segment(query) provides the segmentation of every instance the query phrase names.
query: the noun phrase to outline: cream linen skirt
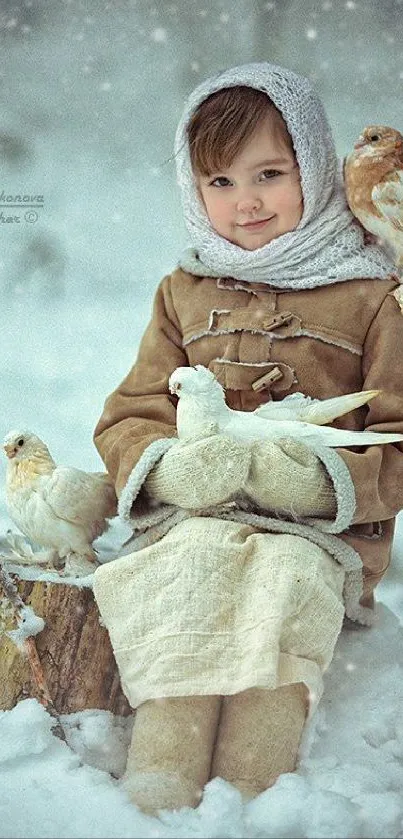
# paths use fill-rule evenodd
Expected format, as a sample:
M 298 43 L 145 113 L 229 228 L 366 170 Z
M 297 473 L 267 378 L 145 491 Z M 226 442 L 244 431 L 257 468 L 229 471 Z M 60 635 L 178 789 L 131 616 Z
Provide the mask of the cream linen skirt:
M 103 620 L 109 632 L 124 691 L 133 708 L 151 698 L 212 694 L 231 695 L 252 687 L 273 688 L 287 683 L 304 682 L 310 691 L 312 711 L 322 693 L 322 674 L 329 665 L 342 624 L 344 612 L 342 596 L 345 571 L 324 549 L 299 536 L 262 532 L 248 525 L 206 517 L 187 519 L 175 526 L 157 543 L 99 567 L 94 576 L 94 594 Z

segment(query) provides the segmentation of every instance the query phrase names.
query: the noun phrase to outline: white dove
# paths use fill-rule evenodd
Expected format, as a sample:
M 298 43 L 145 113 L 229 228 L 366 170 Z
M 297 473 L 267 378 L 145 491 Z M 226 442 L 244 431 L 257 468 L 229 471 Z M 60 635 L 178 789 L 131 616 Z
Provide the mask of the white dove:
M 251 412 L 233 410 L 226 405 L 224 390 L 211 371 L 200 364 L 193 367 L 177 367 L 169 378 L 169 391 L 179 397 L 177 408 L 177 428 L 179 440 L 190 440 L 218 433 L 240 441 L 258 439 L 274 440 L 284 438 L 297 438 L 307 445 L 314 446 L 319 443 L 328 447 L 363 446 L 403 441 L 403 435 L 399 434 L 352 431 L 325 426 L 324 424 L 364 404 L 379 394 L 380 390 L 368 390 L 323 400 L 312 399 L 301 393 L 293 393 L 279 402 L 268 402 Z
M 69 560 L 74 569 L 74 562 L 88 573 L 88 560 L 93 564 L 97 558 L 91 543 L 109 527 L 107 520 L 117 515 L 117 501 L 113 485 L 107 473 L 89 473 L 73 467 L 57 466 L 44 442 L 33 432 L 13 430 L 5 436 L 4 449 L 8 459 L 6 478 L 6 502 L 10 517 L 26 537 L 37 545 L 54 550 L 61 560 Z

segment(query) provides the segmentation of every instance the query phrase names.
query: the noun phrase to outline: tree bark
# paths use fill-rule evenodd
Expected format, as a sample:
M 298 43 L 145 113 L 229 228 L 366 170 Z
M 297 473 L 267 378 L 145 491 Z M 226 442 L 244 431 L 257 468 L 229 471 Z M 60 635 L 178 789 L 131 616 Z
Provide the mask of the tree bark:
M 100 623 L 100 615 L 90 587 L 81 587 L 67 582 L 29 581 L 20 579 L 15 573 L 9 573 L 24 604 L 31 607 L 37 615 L 45 620 L 45 628 L 35 636 L 35 642 L 43 672 L 52 702 L 58 714 L 66 714 L 94 708 L 111 711 L 114 715 L 128 715 L 133 712 L 122 691 L 118 672 L 107 630 Z M 21 699 L 37 695 L 35 684 L 28 659 L 5 632 L 16 627 L 16 621 L 4 592 L 0 584 L 0 626 L 4 631 L 0 635 L 0 710 L 8 710 L 15 706 Z

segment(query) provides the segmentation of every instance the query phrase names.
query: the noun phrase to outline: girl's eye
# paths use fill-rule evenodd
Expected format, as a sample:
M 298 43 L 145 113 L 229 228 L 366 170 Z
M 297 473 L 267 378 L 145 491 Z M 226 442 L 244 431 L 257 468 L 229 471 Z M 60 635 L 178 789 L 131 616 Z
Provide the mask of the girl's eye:
M 219 187 L 224 187 L 230 185 L 230 182 L 228 178 L 224 176 L 219 176 L 210 182 L 211 187 L 212 186 Z
M 259 176 L 261 180 L 268 180 L 273 178 L 281 174 L 280 172 L 276 170 L 266 169 L 261 172 Z

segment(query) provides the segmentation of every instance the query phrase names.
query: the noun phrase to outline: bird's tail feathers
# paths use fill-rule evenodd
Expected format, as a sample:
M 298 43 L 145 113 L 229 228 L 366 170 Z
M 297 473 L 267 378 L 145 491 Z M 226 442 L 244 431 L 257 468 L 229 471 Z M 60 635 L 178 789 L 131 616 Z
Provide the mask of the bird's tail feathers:
M 278 405 L 283 409 L 288 407 L 295 412 L 295 418 L 302 422 L 318 425 L 324 425 L 366 403 L 382 392 L 377 389 L 356 392 L 324 400 L 314 399 L 301 393 L 294 393 L 284 398 Z M 269 402 L 258 407 L 254 413 L 264 419 L 273 419 L 273 403 Z M 280 415 L 275 419 L 282 419 Z M 289 418 L 284 416 L 285 420 Z
M 398 434 L 388 433 L 352 431 L 332 428 L 332 438 L 324 438 L 323 442 L 326 446 L 333 447 L 365 446 L 401 442 L 403 441 L 403 434 Z M 320 437 L 316 437 L 316 441 L 320 441 Z
M 301 421 L 322 425 L 326 424 L 343 415 L 367 403 L 375 397 L 380 395 L 381 391 L 377 389 L 356 392 L 332 398 L 322 401 L 316 400 L 307 406 L 306 413 L 301 417 Z
M 103 514 L 106 518 L 111 519 L 117 516 L 118 512 L 118 501 L 113 480 L 108 472 L 95 472 L 97 473 L 92 473 L 94 477 L 102 481 L 108 488 L 102 489 L 102 496 L 105 506 L 103 512 Z

